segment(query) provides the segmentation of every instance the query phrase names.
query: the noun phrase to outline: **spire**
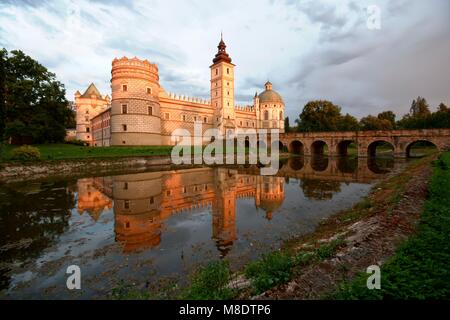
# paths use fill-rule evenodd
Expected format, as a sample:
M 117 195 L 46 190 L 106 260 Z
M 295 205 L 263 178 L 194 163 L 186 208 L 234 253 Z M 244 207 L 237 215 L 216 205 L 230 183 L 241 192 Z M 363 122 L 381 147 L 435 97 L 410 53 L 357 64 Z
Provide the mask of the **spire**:
M 224 41 L 223 40 L 223 34 L 221 31 L 221 39 L 218 46 L 218 51 L 213 60 L 214 65 L 215 64 L 223 61 L 229 63 L 231 63 L 232 60 L 231 59 L 226 51 L 226 45 Z

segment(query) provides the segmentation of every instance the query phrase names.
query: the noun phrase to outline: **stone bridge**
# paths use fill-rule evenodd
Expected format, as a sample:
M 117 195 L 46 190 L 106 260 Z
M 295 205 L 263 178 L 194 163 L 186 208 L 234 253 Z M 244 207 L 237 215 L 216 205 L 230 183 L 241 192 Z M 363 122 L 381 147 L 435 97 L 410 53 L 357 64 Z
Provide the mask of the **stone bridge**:
M 450 150 L 450 129 L 423 129 L 419 130 L 393 130 L 371 131 L 331 132 L 291 133 L 280 134 L 280 147 L 286 147 L 292 153 L 308 155 L 323 154 L 326 146 L 328 147 L 328 156 L 345 156 L 349 145 L 353 143 L 357 146 L 358 152 L 358 157 L 365 157 L 375 155 L 376 147 L 383 143 L 389 143 L 393 149 L 394 157 L 409 157 L 411 146 L 417 142 L 424 141 L 429 142 L 435 145 L 439 151 Z

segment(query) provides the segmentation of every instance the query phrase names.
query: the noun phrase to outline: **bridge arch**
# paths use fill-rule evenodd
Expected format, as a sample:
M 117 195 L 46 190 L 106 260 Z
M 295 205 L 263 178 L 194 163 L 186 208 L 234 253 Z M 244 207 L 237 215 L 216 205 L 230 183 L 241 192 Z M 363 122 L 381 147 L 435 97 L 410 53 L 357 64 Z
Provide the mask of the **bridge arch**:
M 288 151 L 291 153 L 298 154 L 304 154 L 304 146 L 302 142 L 298 140 L 295 140 L 291 141 L 288 147 Z
M 408 144 L 405 149 L 406 157 L 410 158 L 411 157 L 420 157 L 425 155 L 428 153 L 425 151 L 419 151 L 414 152 L 414 147 L 417 147 L 434 148 L 437 152 L 439 149 L 438 145 L 429 140 L 423 139 L 419 139 L 421 140 L 416 140 L 409 143 Z
M 384 147 L 383 154 L 386 155 L 394 155 L 395 149 L 394 145 L 390 142 L 385 140 L 376 140 L 369 143 L 367 148 L 367 152 L 368 156 L 373 157 L 377 156 L 377 148 L 380 147 Z M 386 151 L 387 149 L 391 149 L 391 151 Z
M 302 157 L 290 157 L 288 161 L 289 167 L 294 171 L 298 171 L 302 169 L 303 169 L 304 165 L 304 158 Z
M 314 155 L 321 155 L 325 154 L 325 149 L 329 147 L 328 146 L 326 142 L 322 140 L 315 140 L 311 145 L 311 153 Z
M 357 146 L 356 142 L 353 140 L 342 140 L 337 144 L 336 149 L 336 155 L 341 156 L 347 156 L 348 154 L 348 149 L 351 144 L 353 144 L 356 146 Z

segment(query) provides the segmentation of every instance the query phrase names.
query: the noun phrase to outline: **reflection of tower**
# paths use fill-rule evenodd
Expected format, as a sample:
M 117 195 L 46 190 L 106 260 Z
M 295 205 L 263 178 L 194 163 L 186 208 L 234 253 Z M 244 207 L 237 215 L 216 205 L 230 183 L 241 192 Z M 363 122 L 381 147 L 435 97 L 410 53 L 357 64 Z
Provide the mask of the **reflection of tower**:
M 215 175 L 216 195 L 212 211 L 213 217 L 213 238 L 215 241 L 218 249 L 223 257 L 228 253 L 237 237 L 236 226 L 236 179 L 237 171 L 219 168 L 215 170 Z
M 112 200 L 94 186 L 94 178 L 87 178 L 85 179 L 79 179 L 77 182 L 78 199 L 77 204 L 77 212 L 81 214 L 86 211 L 87 211 L 94 221 L 97 221 L 101 214 L 104 210 L 112 208 Z
M 127 175 L 114 177 L 113 191 L 114 195 L 115 228 L 116 238 L 123 246 L 124 252 L 130 252 L 159 245 L 161 238 L 161 221 L 160 212 L 161 190 L 161 173 L 143 173 L 138 175 Z
M 266 217 L 268 220 L 272 219 L 273 212 L 277 210 L 282 204 L 284 200 L 284 177 L 266 176 L 258 176 L 259 182 L 257 185 L 257 196 L 255 199 L 256 206 L 262 208 L 266 213 Z

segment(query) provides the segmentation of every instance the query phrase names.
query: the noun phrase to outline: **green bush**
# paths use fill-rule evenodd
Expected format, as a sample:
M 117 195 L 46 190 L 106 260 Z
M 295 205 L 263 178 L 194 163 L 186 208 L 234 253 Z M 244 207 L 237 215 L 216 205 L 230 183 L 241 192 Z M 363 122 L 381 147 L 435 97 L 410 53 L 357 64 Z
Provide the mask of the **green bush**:
M 40 160 L 41 156 L 40 152 L 38 148 L 27 145 L 25 145 L 20 147 L 16 148 L 11 151 L 11 159 L 14 160 L 27 161 Z
M 292 272 L 293 262 L 291 256 L 282 252 L 275 252 L 263 256 L 261 260 L 251 263 L 247 267 L 245 272 L 246 277 L 251 280 L 252 286 L 256 289 L 257 293 L 263 292 L 278 284 L 286 282 L 289 280 Z
M 63 143 L 67 144 L 79 146 L 87 146 L 87 143 L 84 141 L 76 139 L 72 139 L 74 140 L 67 140 Z
M 188 289 L 183 298 L 191 300 L 225 300 L 233 298 L 234 294 L 233 290 L 227 287 L 231 277 L 231 272 L 228 263 L 223 261 L 216 261 L 218 262 L 213 262 L 198 270 L 193 277 L 191 285 Z

